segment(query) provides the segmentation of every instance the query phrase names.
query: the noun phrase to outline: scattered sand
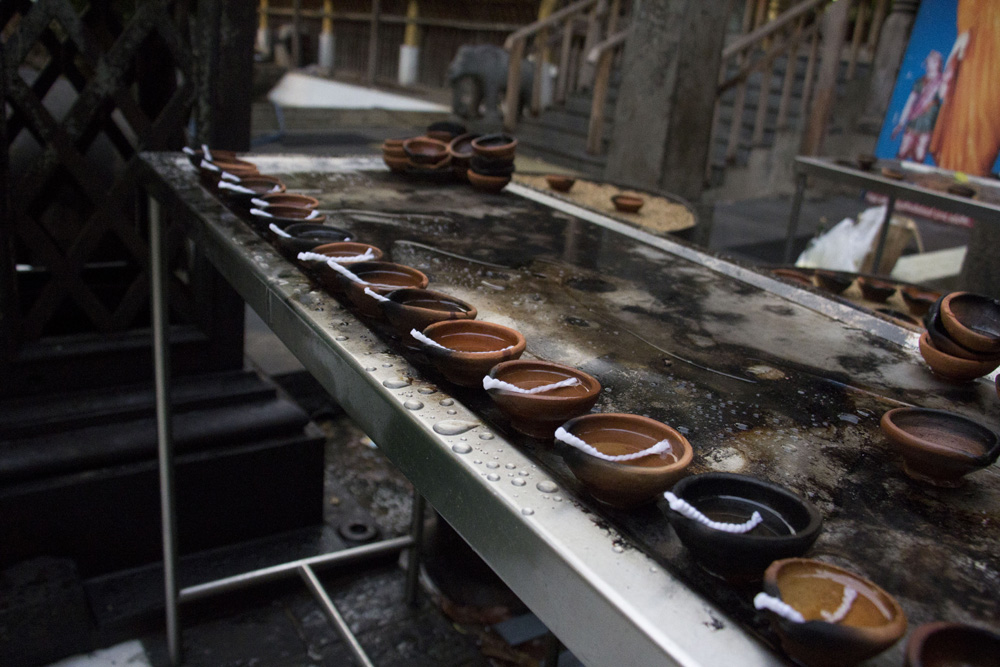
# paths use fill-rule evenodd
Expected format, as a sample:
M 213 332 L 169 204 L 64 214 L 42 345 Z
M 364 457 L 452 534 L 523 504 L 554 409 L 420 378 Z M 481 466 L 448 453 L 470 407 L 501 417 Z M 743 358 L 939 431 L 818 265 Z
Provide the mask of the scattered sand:
M 589 181 L 578 178 L 569 192 L 563 193 L 550 189 L 544 176 L 515 173 L 513 179 L 517 182 L 594 211 L 637 226 L 654 233 L 676 232 L 694 226 L 695 220 L 690 211 L 684 206 L 670 201 L 663 197 L 625 189 L 612 185 Z M 634 194 L 644 199 L 645 203 L 638 213 L 624 213 L 616 210 L 611 201 L 612 196 L 621 193 Z

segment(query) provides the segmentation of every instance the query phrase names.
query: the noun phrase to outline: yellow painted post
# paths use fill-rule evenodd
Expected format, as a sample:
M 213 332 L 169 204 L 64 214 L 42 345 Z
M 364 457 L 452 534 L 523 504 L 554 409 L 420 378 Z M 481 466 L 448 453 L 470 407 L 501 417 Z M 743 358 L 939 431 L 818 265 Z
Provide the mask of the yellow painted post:
M 407 7 L 407 22 L 405 27 L 403 43 L 400 47 L 398 67 L 398 84 L 405 86 L 413 85 L 417 82 L 419 70 L 420 38 L 420 29 L 416 22 L 419 16 L 419 9 L 418 0 L 409 0 Z
M 335 38 L 333 28 L 333 0 L 323 0 L 323 12 L 318 47 L 318 64 L 320 68 L 328 73 L 332 73 L 334 68 L 335 56 Z
M 258 28 L 256 38 L 256 47 L 257 51 L 270 57 L 272 47 L 269 26 L 269 0 L 259 0 L 259 17 Z

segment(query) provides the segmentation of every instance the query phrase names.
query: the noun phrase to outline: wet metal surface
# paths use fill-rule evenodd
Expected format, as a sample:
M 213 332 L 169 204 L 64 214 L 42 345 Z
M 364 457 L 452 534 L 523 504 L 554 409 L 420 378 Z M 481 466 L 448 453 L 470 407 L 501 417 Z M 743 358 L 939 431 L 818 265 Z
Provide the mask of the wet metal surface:
M 813 500 L 825 517 L 824 531 L 808 555 L 825 558 L 869 577 L 900 600 L 913 626 L 936 619 L 987 623 L 1000 617 L 997 588 L 1000 583 L 1000 478 L 996 466 L 971 476 L 960 490 L 926 487 L 906 478 L 877 425 L 883 412 L 900 404 L 949 409 L 995 427 L 1000 413 L 992 383 L 951 386 L 933 378 L 916 350 L 916 335 L 887 321 L 692 249 L 565 206 L 552 209 L 544 197 L 516 191 L 487 196 L 466 186 L 413 182 L 387 173 L 371 160 L 259 156 L 259 170 L 280 175 L 290 191 L 315 195 L 332 223 L 428 275 L 432 287 L 475 305 L 481 318 L 516 328 L 527 338 L 526 356 L 577 366 L 598 378 L 605 389 L 595 411 L 638 413 L 663 421 L 686 433 L 696 452 L 692 471 L 744 472 L 785 486 Z M 402 357 L 391 331 L 358 319 L 318 289 L 199 186 L 193 168 L 174 156 L 147 155 L 148 188 L 198 220 L 190 232 L 241 293 L 278 332 L 290 316 L 307 322 L 312 334 L 285 341 L 298 355 L 332 362 L 306 364 L 383 449 L 532 607 L 546 607 L 553 583 L 522 573 L 525 559 L 538 561 L 539 574 L 563 574 L 559 587 L 587 586 L 675 664 L 708 664 L 727 651 L 748 651 L 746 665 L 773 661 L 732 624 L 775 647 L 775 638 L 750 606 L 754 590 L 737 590 L 697 568 L 666 523 L 665 502 L 628 513 L 609 509 L 587 498 L 562 462 L 558 445 L 542 445 L 516 433 L 483 392 L 450 386 L 417 356 Z M 570 622 L 535 609 L 581 658 L 604 658 Z M 493 522 L 494 530 L 483 530 L 463 503 L 486 497 L 479 520 Z M 432 459 L 452 489 L 436 488 L 428 468 Z M 901 644 L 871 664 L 899 664 Z M 549 556 L 569 561 L 568 570 L 546 570 Z M 509 542 L 495 534 L 506 526 L 520 539 Z M 369 382 L 362 387 L 351 385 L 354 375 Z M 700 604 L 692 589 L 715 605 Z

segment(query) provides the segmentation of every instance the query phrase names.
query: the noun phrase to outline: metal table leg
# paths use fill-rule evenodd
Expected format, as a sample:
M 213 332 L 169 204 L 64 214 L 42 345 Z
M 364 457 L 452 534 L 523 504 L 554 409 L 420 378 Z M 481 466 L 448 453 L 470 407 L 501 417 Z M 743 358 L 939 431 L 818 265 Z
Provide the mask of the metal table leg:
M 876 275 L 881 274 L 879 269 L 881 262 L 885 245 L 891 224 L 891 220 L 894 210 L 896 199 L 895 195 L 890 195 L 887 202 L 886 211 L 880 231 L 878 242 L 875 253 L 874 261 L 872 269 L 872 273 Z
M 413 540 L 413 545 L 409 551 L 407 561 L 407 574 L 404 597 L 409 605 L 414 606 L 416 602 L 423 536 L 426 501 L 415 488 L 413 496 L 413 504 L 411 520 L 411 536 Z
M 789 265 L 792 261 L 792 254 L 795 234 L 800 219 L 801 209 L 807 182 L 807 176 L 803 171 L 796 174 L 796 191 L 794 196 L 788 225 L 786 233 L 786 241 L 784 253 L 784 263 Z
M 167 254 L 165 247 L 165 231 L 159 202 L 153 197 L 148 197 L 152 323 L 159 469 L 167 641 L 170 663 L 175 666 L 181 663 L 181 648 L 178 606 L 176 520 L 174 493 L 174 466 L 172 442 L 169 375 L 170 357 L 168 330 L 169 326 Z
M 313 595 L 320 603 L 325 615 L 334 627 L 339 635 L 345 642 L 357 662 L 364 667 L 374 667 L 371 661 L 319 581 L 311 568 L 304 563 L 298 567 L 299 574 Z

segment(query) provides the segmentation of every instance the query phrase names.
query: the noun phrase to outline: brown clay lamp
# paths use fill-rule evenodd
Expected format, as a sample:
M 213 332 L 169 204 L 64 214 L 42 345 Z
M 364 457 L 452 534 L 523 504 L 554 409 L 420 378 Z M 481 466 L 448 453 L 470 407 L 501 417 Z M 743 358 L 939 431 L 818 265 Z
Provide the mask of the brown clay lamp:
M 525 349 L 526 341 L 521 333 L 511 328 L 494 323 L 468 319 L 459 319 L 439 322 L 426 327 L 423 331 L 411 330 L 410 335 L 423 344 L 423 349 L 438 370 L 450 381 L 460 386 L 471 387 L 481 386 L 483 377 L 494 366 L 500 362 L 519 358 Z
M 483 380 L 483 386 L 501 411 L 509 418 L 514 429 L 528 436 L 551 441 L 556 428 L 568 420 L 586 413 L 593 407 L 600 395 L 601 385 L 594 377 L 575 368 L 547 361 L 522 359 L 497 364 Z

